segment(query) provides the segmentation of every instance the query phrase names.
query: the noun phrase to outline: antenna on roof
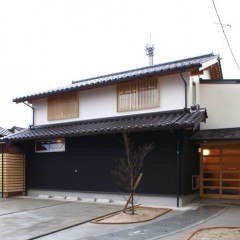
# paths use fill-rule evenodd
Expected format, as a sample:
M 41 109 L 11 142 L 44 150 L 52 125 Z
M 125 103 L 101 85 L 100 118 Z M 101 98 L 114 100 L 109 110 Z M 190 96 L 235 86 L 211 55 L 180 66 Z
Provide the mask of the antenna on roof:
M 215 22 L 213 23 L 221 26 L 223 35 L 222 36 L 222 47 L 221 45 L 222 49 L 222 54 L 220 55 L 222 55 L 221 59 L 223 59 L 224 49 L 224 38 L 225 30 L 224 32 L 225 27 L 227 27 L 231 28 L 233 26 L 230 24 L 222 24 L 220 21 L 219 23 Z
M 155 47 L 154 44 L 151 44 L 151 34 L 150 36 L 150 43 L 147 43 L 145 47 L 146 55 L 148 56 L 149 60 L 149 66 L 152 66 L 153 65 L 153 61 L 154 51 Z

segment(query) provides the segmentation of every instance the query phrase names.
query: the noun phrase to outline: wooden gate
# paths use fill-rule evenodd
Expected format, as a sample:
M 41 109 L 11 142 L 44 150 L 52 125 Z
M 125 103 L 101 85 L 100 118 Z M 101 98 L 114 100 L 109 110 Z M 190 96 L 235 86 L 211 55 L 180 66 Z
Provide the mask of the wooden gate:
M 0 192 L 2 193 L 2 197 L 6 197 L 18 195 L 25 195 L 25 156 L 24 154 L 20 154 L 2 153 L 0 156 Z

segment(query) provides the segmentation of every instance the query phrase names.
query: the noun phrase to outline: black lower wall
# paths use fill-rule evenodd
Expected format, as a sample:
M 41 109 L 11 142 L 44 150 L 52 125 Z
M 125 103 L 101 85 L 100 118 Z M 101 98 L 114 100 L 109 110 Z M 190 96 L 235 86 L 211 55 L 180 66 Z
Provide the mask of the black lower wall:
M 181 187 L 180 191 L 182 195 L 186 195 L 192 192 L 192 175 L 199 175 L 200 169 L 200 159 L 198 151 L 198 147 L 195 143 L 190 140 L 189 140 L 192 135 L 192 131 L 185 131 L 184 130 L 182 139 L 181 156 L 181 163 L 180 167 L 181 179 Z
M 71 190 L 91 191 L 114 192 L 122 191 L 117 184 L 118 180 L 110 171 L 115 169 L 115 165 L 114 158 L 124 157 L 124 149 L 122 143 L 122 138 L 121 134 L 112 134 L 110 135 L 87 136 L 70 138 L 66 138 L 66 151 L 55 153 L 35 153 L 34 148 L 34 141 L 22 143 L 21 145 L 26 149 L 27 157 L 27 188 L 36 189 L 48 189 Z M 144 176 L 137 190 L 138 193 L 155 194 L 175 195 L 177 187 L 177 167 L 176 140 L 169 131 L 161 131 L 157 132 L 144 132 L 131 134 L 130 137 L 137 145 L 154 142 L 154 149 L 150 152 L 145 161 L 144 168 Z M 189 164 L 192 153 L 189 153 L 188 145 L 183 141 L 182 147 L 187 147 L 182 153 L 181 158 L 186 160 L 182 161 L 181 171 L 182 173 L 181 192 L 185 194 L 192 191 L 189 189 L 190 183 L 186 183 L 184 179 L 186 164 Z M 195 166 L 193 164 L 188 171 L 190 171 L 190 176 Z

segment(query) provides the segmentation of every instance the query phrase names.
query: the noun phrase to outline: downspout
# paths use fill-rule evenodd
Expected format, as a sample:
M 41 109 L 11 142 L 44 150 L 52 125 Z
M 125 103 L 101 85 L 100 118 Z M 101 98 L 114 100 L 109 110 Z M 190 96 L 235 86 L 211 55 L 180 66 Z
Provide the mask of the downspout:
M 182 72 L 180 72 L 180 75 L 184 83 L 185 93 L 185 108 L 187 108 L 187 83 L 183 76 Z
M 178 139 L 176 139 L 177 141 L 177 152 L 176 150 L 177 156 L 177 207 L 179 207 L 180 190 L 180 144 Z
M 179 139 L 175 133 L 174 133 L 173 129 L 170 129 L 171 134 L 173 135 L 176 140 L 177 146 L 176 152 L 177 156 L 177 181 L 176 185 L 177 189 L 176 195 L 177 199 L 177 207 L 179 207 L 180 191 L 180 143 Z
M 35 109 L 31 106 L 25 102 L 23 102 L 24 104 L 32 109 L 32 125 L 34 128 L 35 122 Z

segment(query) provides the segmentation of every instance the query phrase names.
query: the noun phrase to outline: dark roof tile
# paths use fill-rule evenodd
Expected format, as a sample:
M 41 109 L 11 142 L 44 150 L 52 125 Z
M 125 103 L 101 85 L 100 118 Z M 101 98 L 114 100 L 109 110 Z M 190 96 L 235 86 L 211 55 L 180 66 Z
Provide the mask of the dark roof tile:
M 12 134 L 9 130 L 3 129 L 5 128 L 0 127 L 0 136 L 6 136 Z
M 225 128 L 223 129 L 218 129 L 202 130 L 196 133 L 192 138 L 192 140 L 197 141 L 207 141 L 232 140 L 240 140 L 240 128 Z
M 185 71 L 192 68 L 201 67 L 203 63 L 207 62 L 213 59 L 219 60 L 219 56 L 212 54 L 208 54 L 197 57 L 179 60 L 151 66 L 135 69 L 127 71 L 110 74 L 93 78 L 85 79 L 77 81 L 73 81 L 72 84 L 41 92 L 13 99 L 13 102 L 18 102 L 16 103 L 27 101 L 34 99 L 46 97 L 58 93 L 62 93 L 71 91 L 76 90 L 85 89 L 91 86 L 93 87 L 106 85 L 141 77 L 145 77 L 150 76 L 157 74 L 159 75 L 168 73 L 172 73 L 181 71 Z
M 194 112 L 185 109 L 183 110 L 177 110 L 165 112 L 159 112 L 147 114 L 124 116 L 111 118 L 99 119 L 88 121 L 84 121 L 74 122 L 62 124 L 57 124 L 42 126 L 36 126 L 33 128 L 24 130 L 15 134 L 1 138 L 2 141 L 19 141 L 39 139 L 62 137 L 69 137 L 87 135 L 92 135 L 114 133 L 121 132 L 125 130 L 130 131 L 149 131 L 165 129 L 171 129 L 190 128 L 194 129 L 198 127 L 201 121 L 204 121 L 206 117 L 206 109 L 199 109 Z

